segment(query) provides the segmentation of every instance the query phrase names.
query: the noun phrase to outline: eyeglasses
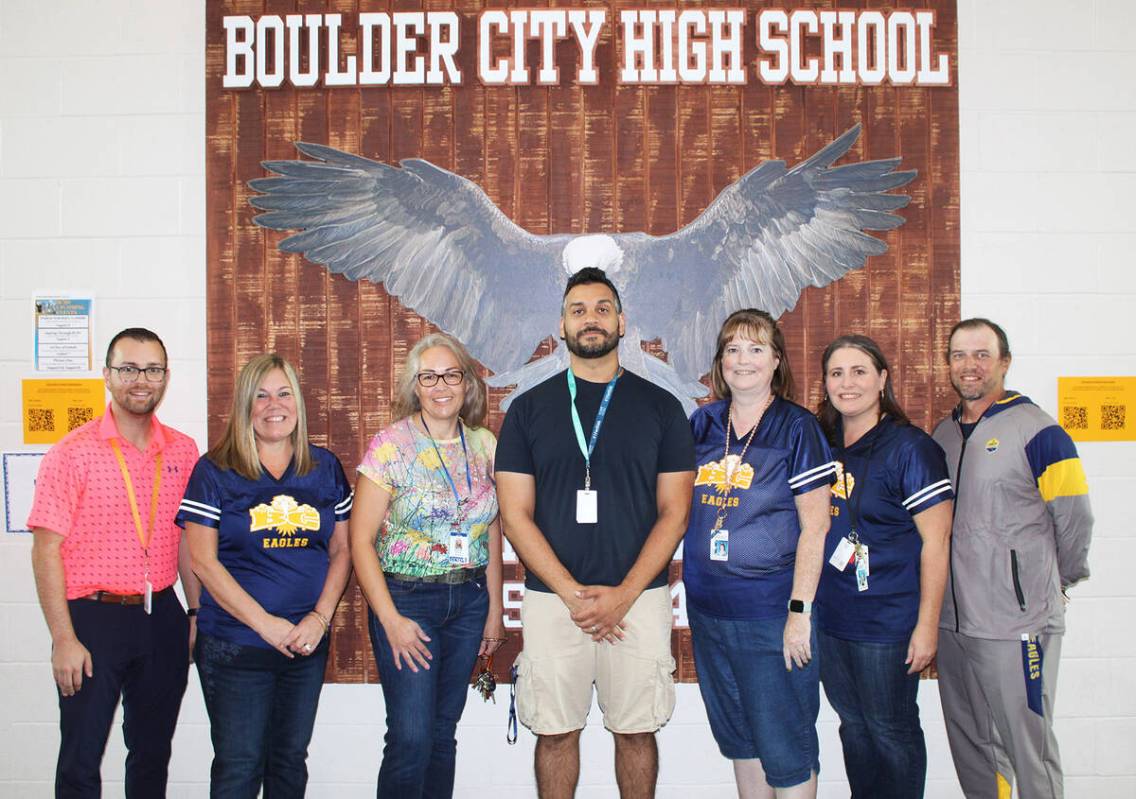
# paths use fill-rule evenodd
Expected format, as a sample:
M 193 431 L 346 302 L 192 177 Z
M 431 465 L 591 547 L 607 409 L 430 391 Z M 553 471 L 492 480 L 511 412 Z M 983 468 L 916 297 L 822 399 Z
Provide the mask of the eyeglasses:
M 448 371 L 440 374 L 433 372 L 425 371 L 427 372 L 419 372 L 416 376 L 418 383 L 424 387 L 433 387 L 438 383 L 439 379 L 443 380 L 446 385 L 453 386 L 461 384 L 464 379 L 464 373 L 461 371 Z
M 162 382 L 165 378 L 168 369 L 164 367 L 153 366 L 142 368 L 130 365 L 116 367 L 116 366 L 107 367 L 117 372 L 121 381 L 125 383 L 131 383 L 136 382 L 141 374 L 144 373 L 147 381 L 155 383 Z

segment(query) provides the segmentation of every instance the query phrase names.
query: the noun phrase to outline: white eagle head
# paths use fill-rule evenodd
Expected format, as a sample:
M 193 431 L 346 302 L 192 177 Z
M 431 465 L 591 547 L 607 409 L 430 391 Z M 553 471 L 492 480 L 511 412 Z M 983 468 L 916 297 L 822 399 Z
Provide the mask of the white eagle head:
M 586 267 L 597 267 L 609 274 L 617 273 L 620 269 L 624 254 L 613 237 L 603 234 L 589 234 L 573 238 L 565 247 L 562 253 L 562 264 L 567 274 L 571 275 Z

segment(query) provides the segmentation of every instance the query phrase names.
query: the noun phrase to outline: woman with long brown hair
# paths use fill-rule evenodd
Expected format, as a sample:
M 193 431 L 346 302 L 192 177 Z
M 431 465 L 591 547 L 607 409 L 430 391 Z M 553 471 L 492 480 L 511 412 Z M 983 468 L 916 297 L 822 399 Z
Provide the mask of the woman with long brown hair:
M 837 337 L 826 349 L 822 359 L 825 393 L 818 415 L 839 467 L 833 491 L 833 527 L 826 542 L 825 565 L 818 594 L 818 621 L 822 679 L 827 697 L 841 719 L 840 734 L 853 799 L 918 799 L 924 792 L 926 752 L 917 703 L 919 675 L 936 654 L 939 615 L 947 575 L 953 494 L 943 453 L 927 434 L 910 424 L 895 396 L 891 368 L 876 342 L 862 334 Z

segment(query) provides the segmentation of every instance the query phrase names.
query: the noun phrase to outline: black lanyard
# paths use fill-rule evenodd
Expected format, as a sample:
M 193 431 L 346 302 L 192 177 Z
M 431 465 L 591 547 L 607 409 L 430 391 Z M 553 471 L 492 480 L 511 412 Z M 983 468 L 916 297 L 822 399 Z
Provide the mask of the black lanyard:
M 843 464 L 842 473 L 842 479 L 846 503 L 851 517 L 851 532 L 857 534 L 860 528 L 859 515 L 862 492 L 855 490 L 855 483 L 850 493 L 848 482 L 848 472 L 847 449 L 842 447 L 839 452 Z M 870 478 L 870 467 L 879 437 L 878 433 L 874 436 L 865 460 L 861 478 L 858 482 L 864 482 L 865 488 Z M 852 493 L 856 493 L 853 501 Z M 874 432 L 875 428 L 870 432 Z

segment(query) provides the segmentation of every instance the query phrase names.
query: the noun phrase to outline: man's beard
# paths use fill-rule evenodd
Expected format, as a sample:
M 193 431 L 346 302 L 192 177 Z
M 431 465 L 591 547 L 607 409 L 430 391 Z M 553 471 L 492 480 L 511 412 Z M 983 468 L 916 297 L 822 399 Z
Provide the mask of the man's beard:
M 569 351 L 578 357 L 589 359 L 595 359 L 603 357 L 617 348 L 621 337 L 617 330 L 608 335 L 603 329 L 592 327 L 581 331 L 575 336 L 565 335 L 565 343 Z M 603 338 L 595 344 L 581 344 L 581 339 L 585 334 L 591 332 L 599 332 Z

